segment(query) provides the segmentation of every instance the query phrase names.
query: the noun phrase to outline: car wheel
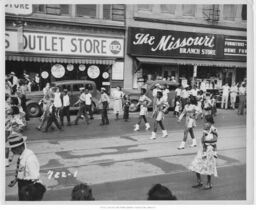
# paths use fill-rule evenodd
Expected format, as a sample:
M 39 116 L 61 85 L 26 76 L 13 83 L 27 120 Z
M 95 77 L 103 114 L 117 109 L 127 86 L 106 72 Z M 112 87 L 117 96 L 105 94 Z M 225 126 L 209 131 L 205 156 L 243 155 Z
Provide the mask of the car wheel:
M 138 102 L 137 100 L 132 100 L 130 106 L 129 105 L 129 110 L 130 112 L 134 112 L 138 111 L 138 107 L 136 106 Z
M 33 104 L 29 104 L 27 107 L 27 112 L 29 116 L 30 117 L 38 117 L 40 115 L 41 111 L 41 109 L 39 105 L 35 103 L 31 103 Z

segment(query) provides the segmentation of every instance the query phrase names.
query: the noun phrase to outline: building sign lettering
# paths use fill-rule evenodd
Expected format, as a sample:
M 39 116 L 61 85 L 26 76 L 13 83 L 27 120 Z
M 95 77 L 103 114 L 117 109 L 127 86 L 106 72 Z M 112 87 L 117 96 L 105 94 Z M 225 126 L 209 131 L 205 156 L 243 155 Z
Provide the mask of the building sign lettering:
M 113 38 L 94 37 L 88 36 L 81 36 L 50 34 L 37 33 L 33 33 L 23 32 L 23 52 L 35 53 L 50 54 L 70 55 L 89 56 L 98 56 L 119 57 L 123 57 L 124 52 L 124 48 L 123 39 Z M 6 51 L 12 51 L 16 52 L 19 51 L 17 45 L 17 32 L 11 31 L 7 31 L 5 34 L 5 47 Z
M 208 34 L 196 33 L 179 31 L 157 30 L 153 29 L 135 28 L 129 28 L 128 31 L 129 35 L 128 46 L 128 54 L 135 56 L 165 57 L 168 58 L 191 58 L 210 59 L 237 60 L 246 61 L 246 39 L 242 37 L 235 39 L 235 40 L 230 37 L 224 37 L 224 35 Z
M 8 13 L 18 15 L 28 15 L 32 14 L 32 4 L 6 4 L 5 7 L 5 12 Z

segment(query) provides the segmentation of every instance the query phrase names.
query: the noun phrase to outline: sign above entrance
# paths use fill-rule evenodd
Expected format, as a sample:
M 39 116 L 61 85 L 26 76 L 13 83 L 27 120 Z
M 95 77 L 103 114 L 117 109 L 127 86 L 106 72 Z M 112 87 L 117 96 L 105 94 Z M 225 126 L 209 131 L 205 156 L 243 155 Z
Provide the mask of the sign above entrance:
M 139 57 L 148 56 L 146 57 L 187 58 L 212 59 L 229 60 L 237 60 L 246 61 L 246 37 L 239 37 L 235 39 L 231 37 L 224 37 L 224 35 L 196 33 L 180 31 L 158 30 L 154 29 L 136 28 L 128 28 L 129 37 L 128 42 L 128 54 Z
M 32 4 L 6 4 L 5 7 L 5 12 L 8 13 L 18 15 L 28 15 L 32 14 Z
M 113 57 L 120 58 L 124 56 L 124 40 L 120 38 L 116 38 L 96 37 L 92 36 L 70 35 L 55 34 L 43 33 L 37 33 L 23 32 L 23 52 L 32 53 L 48 54 L 67 55 L 88 56 L 101 57 L 99 56 L 109 57 Z M 13 31 L 5 31 L 5 46 L 6 51 L 19 52 L 18 45 L 17 36 L 17 32 Z

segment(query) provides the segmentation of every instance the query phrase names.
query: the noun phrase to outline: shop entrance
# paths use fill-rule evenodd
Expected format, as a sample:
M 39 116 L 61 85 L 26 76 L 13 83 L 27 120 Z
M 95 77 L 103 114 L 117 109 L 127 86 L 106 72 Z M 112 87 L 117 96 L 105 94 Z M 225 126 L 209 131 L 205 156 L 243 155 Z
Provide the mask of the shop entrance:
M 241 83 L 246 77 L 246 69 L 244 68 L 237 68 L 236 71 L 236 83 Z

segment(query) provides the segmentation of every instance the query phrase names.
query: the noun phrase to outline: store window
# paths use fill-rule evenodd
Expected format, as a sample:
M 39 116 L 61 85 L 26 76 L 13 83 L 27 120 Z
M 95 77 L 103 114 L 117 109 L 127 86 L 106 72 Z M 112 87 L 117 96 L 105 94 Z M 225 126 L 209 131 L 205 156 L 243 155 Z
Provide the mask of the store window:
M 112 18 L 112 5 L 103 5 L 103 19 L 106 19 L 111 20 Z
M 247 5 L 242 5 L 242 10 L 241 14 L 242 20 L 247 20 Z
M 137 7 L 139 11 L 152 11 L 152 9 L 153 5 L 151 4 L 138 4 Z
M 53 15 L 70 15 L 70 5 L 62 4 L 63 5 L 57 4 L 48 4 L 46 5 L 33 5 L 34 11 L 36 13 L 48 14 Z
M 184 17 L 185 16 L 195 16 L 196 6 L 197 5 L 188 4 L 184 4 L 182 7 Z
M 175 14 L 176 6 L 177 5 L 171 4 L 161 4 L 160 7 L 162 13 Z
M 233 21 L 235 20 L 236 13 L 235 8 L 236 10 L 236 6 L 234 5 L 224 5 L 223 8 L 223 18 L 224 20 Z
M 89 5 L 77 5 L 76 8 L 76 16 L 81 17 L 85 17 L 96 18 L 97 13 L 96 12 L 97 10 L 96 5 L 91 5 L 87 4 Z

